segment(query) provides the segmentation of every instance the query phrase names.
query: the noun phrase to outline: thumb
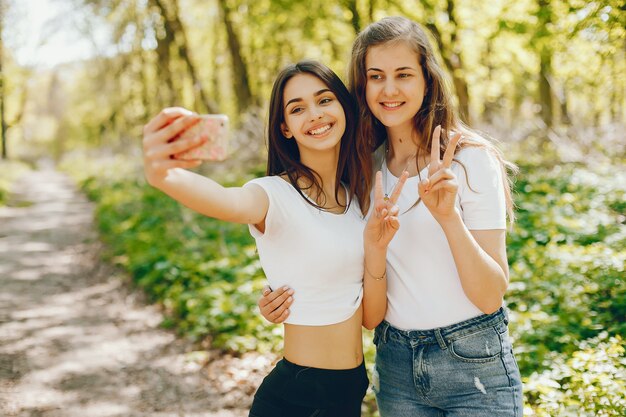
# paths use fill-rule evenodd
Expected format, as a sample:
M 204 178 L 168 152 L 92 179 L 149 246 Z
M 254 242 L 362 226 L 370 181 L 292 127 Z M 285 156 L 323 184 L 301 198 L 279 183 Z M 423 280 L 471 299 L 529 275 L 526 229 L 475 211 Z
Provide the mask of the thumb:
M 427 193 L 428 191 L 428 187 L 430 183 L 429 179 L 424 179 L 418 183 L 418 192 L 420 196 L 420 197 Z

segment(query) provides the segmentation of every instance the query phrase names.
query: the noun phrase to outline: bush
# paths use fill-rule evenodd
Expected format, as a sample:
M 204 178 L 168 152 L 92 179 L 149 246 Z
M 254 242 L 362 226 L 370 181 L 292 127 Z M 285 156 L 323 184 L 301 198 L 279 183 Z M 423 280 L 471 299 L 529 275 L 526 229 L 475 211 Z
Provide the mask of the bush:
M 623 278 L 626 259 L 626 234 L 622 202 L 624 198 L 626 178 L 608 169 L 595 172 L 583 167 L 571 165 L 565 168 L 559 167 L 535 169 L 528 167 L 516 184 L 518 212 L 518 220 L 508 238 L 508 252 L 511 269 L 511 284 L 506 298 L 511 311 L 511 326 L 522 375 L 550 367 L 552 359 L 559 353 L 572 354 L 576 349 L 579 341 L 596 336 L 604 330 L 610 335 L 626 334 L 626 283 Z
M 584 417 L 620 417 L 626 415 L 626 399 L 623 395 L 626 391 L 626 360 L 623 340 L 618 336 L 609 338 L 604 331 L 600 336 L 577 344 L 578 348 L 571 357 L 561 356 L 554 360 L 551 369 L 538 373 L 533 373 L 530 377 L 523 379 L 527 404 L 525 415 L 541 417 L 571 416 Z

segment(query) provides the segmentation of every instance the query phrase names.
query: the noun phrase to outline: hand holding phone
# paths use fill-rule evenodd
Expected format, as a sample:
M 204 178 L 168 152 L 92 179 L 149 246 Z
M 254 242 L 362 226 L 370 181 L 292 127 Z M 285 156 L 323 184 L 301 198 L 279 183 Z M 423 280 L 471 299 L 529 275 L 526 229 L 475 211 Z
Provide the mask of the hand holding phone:
M 227 158 L 228 144 L 229 121 L 227 116 L 222 114 L 210 114 L 199 116 L 201 120 L 181 133 L 178 139 L 189 139 L 201 136 L 207 137 L 207 141 L 198 147 L 189 150 L 176 155 L 176 159 L 181 160 L 195 160 L 222 161 Z

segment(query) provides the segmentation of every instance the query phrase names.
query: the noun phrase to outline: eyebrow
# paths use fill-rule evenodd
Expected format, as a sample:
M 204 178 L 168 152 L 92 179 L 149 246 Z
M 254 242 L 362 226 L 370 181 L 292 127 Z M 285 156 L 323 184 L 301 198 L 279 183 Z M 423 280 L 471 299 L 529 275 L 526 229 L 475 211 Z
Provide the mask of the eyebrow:
M 328 92 L 332 93 L 333 92 L 329 89 L 328 88 L 320 90 L 313 94 L 314 97 L 316 97 L 325 93 Z M 294 102 L 304 101 L 303 100 L 303 99 L 299 97 L 289 100 L 285 105 L 284 108 L 287 108 L 288 105 Z
M 395 70 L 396 71 L 413 70 L 415 70 L 416 69 L 408 66 L 404 66 L 406 67 L 400 67 Z M 372 71 L 385 72 L 381 69 L 371 67 L 373 68 L 368 68 L 367 71 Z

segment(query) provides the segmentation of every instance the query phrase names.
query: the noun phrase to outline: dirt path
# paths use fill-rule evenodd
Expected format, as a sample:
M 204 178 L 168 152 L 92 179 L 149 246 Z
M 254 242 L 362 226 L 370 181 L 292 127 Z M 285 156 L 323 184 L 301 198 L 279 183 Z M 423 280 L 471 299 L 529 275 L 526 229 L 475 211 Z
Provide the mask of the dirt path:
M 39 417 L 166 417 L 238 417 L 247 415 L 252 393 L 270 364 L 267 357 L 251 354 L 242 358 L 223 357 L 214 352 L 189 353 L 192 347 L 158 327 L 162 317 L 156 308 L 142 303 L 138 294 L 127 289 L 122 274 L 99 260 L 100 245 L 92 224 L 93 208 L 67 178 L 54 170 L 29 173 L 18 182 L 10 207 L 0 208 L 0 416 Z

